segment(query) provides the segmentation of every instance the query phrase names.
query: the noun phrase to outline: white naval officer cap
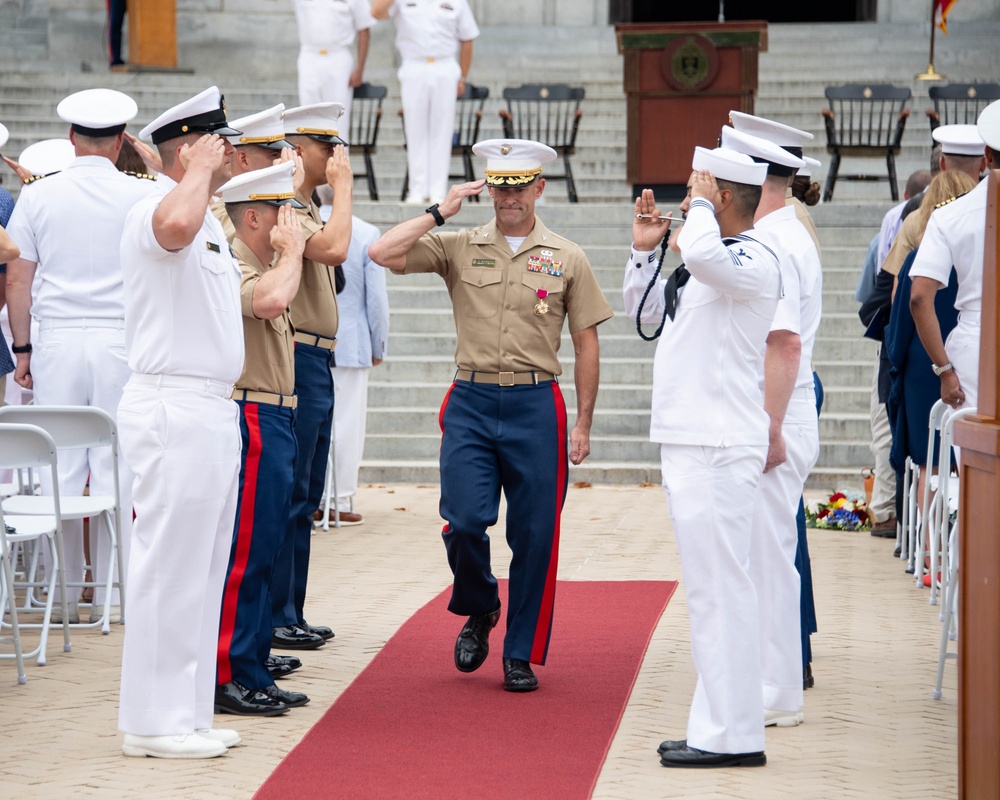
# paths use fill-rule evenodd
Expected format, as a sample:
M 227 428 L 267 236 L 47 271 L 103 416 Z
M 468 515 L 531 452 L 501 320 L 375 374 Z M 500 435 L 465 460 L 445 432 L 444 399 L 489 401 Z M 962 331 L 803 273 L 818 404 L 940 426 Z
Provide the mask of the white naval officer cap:
M 542 165 L 557 158 L 557 151 L 546 145 L 533 140 L 519 139 L 490 139 L 475 144 L 472 149 L 474 154 L 487 159 L 485 172 L 487 185 L 497 187 L 520 187 L 533 183 L 542 172 Z
M 768 174 L 784 177 L 790 177 L 806 163 L 802 159 L 770 141 L 733 128 L 728 126 L 723 126 L 720 143 L 721 147 L 731 149 L 749 156 L 756 162 L 767 164 Z
M 235 176 L 222 186 L 218 191 L 224 203 L 262 202 L 277 206 L 289 204 L 296 208 L 306 207 L 294 199 L 295 193 L 293 182 L 294 162 L 287 161 L 261 169 L 248 172 Z
M 277 150 L 295 147 L 286 141 L 282 117 L 285 107 L 282 102 L 277 105 L 260 112 L 232 121 L 231 125 L 241 131 L 240 135 L 226 137 L 233 146 L 255 145 L 270 149 Z
M 806 142 L 815 139 L 813 134 L 769 119 L 733 110 L 729 114 L 731 126 L 735 129 L 767 140 L 783 148 L 788 149 L 796 155 L 801 155 L 801 149 Z
M 796 174 L 796 177 L 803 177 L 807 178 L 811 177 L 813 168 L 818 168 L 821 166 L 821 162 L 814 158 L 807 156 L 803 156 L 804 166 L 800 168 Z
M 749 156 L 731 149 L 722 147 L 710 150 L 696 145 L 692 162 L 692 170 L 707 170 L 717 179 L 721 179 L 736 183 L 758 186 L 763 184 L 767 175 L 767 165 L 753 161 Z
M 25 169 L 37 178 L 61 171 L 70 165 L 75 158 L 75 149 L 73 145 L 68 139 L 57 138 L 43 140 L 30 145 L 23 150 L 18 159 L 18 163 Z
M 124 131 L 127 122 L 131 121 L 139 111 L 134 99 L 121 92 L 105 88 L 95 88 L 76 92 L 63 99 L 57 106 L 57 115 L 63 120 L 70 123 L 73 131 L 82 135 L 99 138 L 116 135 Z
M 224 98 L 216 86 L 212 86 L 197 95 L 165 111 L 141 131 L 139 136 L 144 139 L 149 138 L 155 145 L 191 133 L 209 134 L 214 133 L 223 136 L 239 135 L 240 131 L 229 126 L 226 117 Z
M 949 124 L 940 126 L 932 131 L 932 138 L 941 145 L 943 155 L 970 157 L 984 156 L 985 143 L 976 126 L 971 124 Z
M 283 128 L 285 136 L 296 135 L 303 135 L 325 143 L 348 145 L 347 141 L 340 136 L 339 127 L 339 120 L 345 110 L 343 104 L 332 102 L 326 102 L 295 107 L 284 111 L 283 120 Z
M 977 127 L 979 135 L 987 146 L 996 151 L 1000 151 L 1000 99 L 987 106 L 980 114 L 977 121 Z
M 7 128 L 0 122 L 0 150 L 5 146 L 9 139 L 9 132 Z

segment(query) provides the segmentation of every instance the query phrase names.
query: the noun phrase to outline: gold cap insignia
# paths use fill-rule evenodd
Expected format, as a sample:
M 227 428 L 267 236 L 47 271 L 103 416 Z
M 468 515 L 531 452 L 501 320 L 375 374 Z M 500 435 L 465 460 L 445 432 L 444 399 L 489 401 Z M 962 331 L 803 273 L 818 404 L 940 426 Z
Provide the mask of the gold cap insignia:
M 512 151 L 512 147 L 506 144 L 501 146 L 500 151 L 501 155 L 506 156 Z

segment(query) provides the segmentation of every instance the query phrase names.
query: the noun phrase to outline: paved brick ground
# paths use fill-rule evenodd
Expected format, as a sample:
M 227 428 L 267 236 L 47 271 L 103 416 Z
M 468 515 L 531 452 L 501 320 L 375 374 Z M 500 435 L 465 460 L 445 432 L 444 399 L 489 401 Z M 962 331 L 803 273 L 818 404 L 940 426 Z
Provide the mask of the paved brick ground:
M 938 615 L 891 555 L 892 543 L 863 534 L 809 532 L 819 609 L 819 634 L 813 637 L 816 687 L 806 693 L 806 724 L 797 728 L 767 730 L 767 768 L 699 771 L 665 770 L 653 752 L 660 739 L 682 737 L 694 679 L 683 585 L 670 603 L 655 634 L 629 704 L 594 793 L 594 798 L 805 799 L 950 797 L 957 793 L 955 669 L 947 665 L 943 701 L 931 700 L 939 631 Z M 367 520 L 364 525 L 314 535 L 309 621 L 334 626 L 337 638 L 322 650 L 304 655 L 305 667 L 283 685 L 309 693 L 312 703 L 281 718 L 266 720 L 218 717 L 216 723 L 240 730 L 246 745 L 210 762 L 122 758 L 116 723 L 122 629 L 115 625 L 109 637 L 90 630 L 74 634 L 72 654 L 62 654 L 58 635 L 50 639 L 48 666 L 29 665 L 29 684 L 18 687 L 13 662 L 0 662 L 0 797 L 51 798 L 247 798 L 415 609 L 448 585 L 450 577 L 439 535 L 437 486 L 363 487 L 357 501 Z M 657 487 L 571 488 L 564 517 L 559 577 L 565 580 L 680 578 L 679 564 L 662 491 Z M 496 573 L 505 576 L 507 555 L 500 524 L 494 536 Z

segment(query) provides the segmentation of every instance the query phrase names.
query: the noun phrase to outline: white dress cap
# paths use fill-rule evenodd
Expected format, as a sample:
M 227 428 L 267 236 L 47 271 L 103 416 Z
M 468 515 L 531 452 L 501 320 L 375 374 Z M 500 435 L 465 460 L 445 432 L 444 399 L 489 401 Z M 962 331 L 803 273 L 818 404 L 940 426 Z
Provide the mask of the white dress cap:
M 216 86 L 212 86 L 193 97 L 171 108 L 164 112 L 140 132 L 140 138 L 150 138 L 155 145 L 189 133 L 216 133 L 222 136 L 238 135 L 240 131 L 227 125 L 224 99 Z
M 821 167 L 821 162 L 818 160 L 804 155 L 803 160 L 805 165 L 799 169 L 797 173 L 796 172 L 797 177 L 804 177 L 808 178 L 812 176 L 812 169 Z
M 296 107 L 285 110 L 283 118 L 283 127 L 285 135 L 305 135 L 322 142 L 337 144 L 348 144 L 339 134 L 339 120 L 344 112 L 344 107 L 341 103 L 327 102 Z
M 983 156 L 985 144 L 976 126 L 971 124 L 950 124 L 940 126 L 932 131 L 932 138 L 942 145 L 942 155 L 964 156 L 969 157 Z
M 546 145 L 532 140 L 520 139 L 490 139 L 475 144 L 472 149 L 474 154 L 487 159 L 485 174 L 487 184 L 491 186 L 508 187 L 524 186 L 534 182 L 542 170 L 542 165 L 557 158 L 557 151 Z
M 115 135 L 125 129 L 126 123 L 132 120 L 139 111 L 134 99 L 121 92 L 105 88 L 95 88 L 80 91 L 66 97 L 57 106 L 57 115 L 63 120 L 70 123 L 75 131 L 86 136 L 102 137 Z
M 767 164 L 754 162 L 749 156 L 727 148 L 718 148 L 711 150 L 699 146 L 695 148 L 692 164 L 692 170 L 708 170 L 715 178 L 748 185 L 761 186 L 767 177 Z
M 990 104 L 980 113 L 977 123 L 977 128 L 980 136 L 986 145 L 993 150 L 1000 151 L 1000 99 Z
M 235 176 L 218 189 L 224 203 L 263 202 L 273 205 L 291 204 L 298 208 L 304 208 L 302 204 L 294 200 L 295 193 L 293 182 L 294 162 L 287 161 L 261 169 L 248 172 Z
M 734 110 L 730 112 L 730 123 L 735 129 L 767 140 L 782 147 L 791 147 L 802 148 L 806 142 L 815 139 L 813 134 L 772 120 L 748 114 Z
M 721 147 L 731 149 L 749 156 L 756 161 L 760 161 L 786 168 L 785 173 L 789 175 L 794 171 L 804 166 L 805 161 L 770 141 L 733 128 L 728 126 L 723 126 L 721 137 Z
M 7 128 L 2 124 L 0 124 L 0 148 L 3 148 L 9 140 L 9 132 Z
M 75 159 L 75 148 L 68 139 L 48 139 L 34 143 L 23 150 L 18 159 L 19 164 L 27 170 L 34 176 L 39 177 L 63 170 Z
M 266 110 L 232 121 L 231 125 L 241 131 L 241 135 L 227 137 L 231 144 L 235 146 L 248 145 L 256 145 L 270 149 L 277 150 L 294 147 L 284 139 L 284 129 L 282 115 L 284 108 L 284 104 L 280 103 L 275 106 Z

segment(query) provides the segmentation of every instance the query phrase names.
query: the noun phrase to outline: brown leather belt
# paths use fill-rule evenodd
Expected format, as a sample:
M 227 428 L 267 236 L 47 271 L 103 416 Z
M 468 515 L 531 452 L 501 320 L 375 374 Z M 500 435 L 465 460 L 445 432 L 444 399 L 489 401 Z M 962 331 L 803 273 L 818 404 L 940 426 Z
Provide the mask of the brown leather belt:
M 330 338 L 308 333 L 297 331 L 293 338 L 296 343 L 300 343 L 331 351 L 335 349 L 337 342 L 336 338 Z
M 462 369 L 457 369 L 455 376 L 455 381 L 465 381 L 474 383 L 504 386 L 525 385 L 531 385 L 549 381 L 557 381 L 556 375 L 539 371 L 487 373 Z
M 297 396 L 290 396 L 274 393 L 240 389 L 235 389 L 231 398 L 236 401 L 243 401 L 253 403 L 264 404 L 297 409 Z

